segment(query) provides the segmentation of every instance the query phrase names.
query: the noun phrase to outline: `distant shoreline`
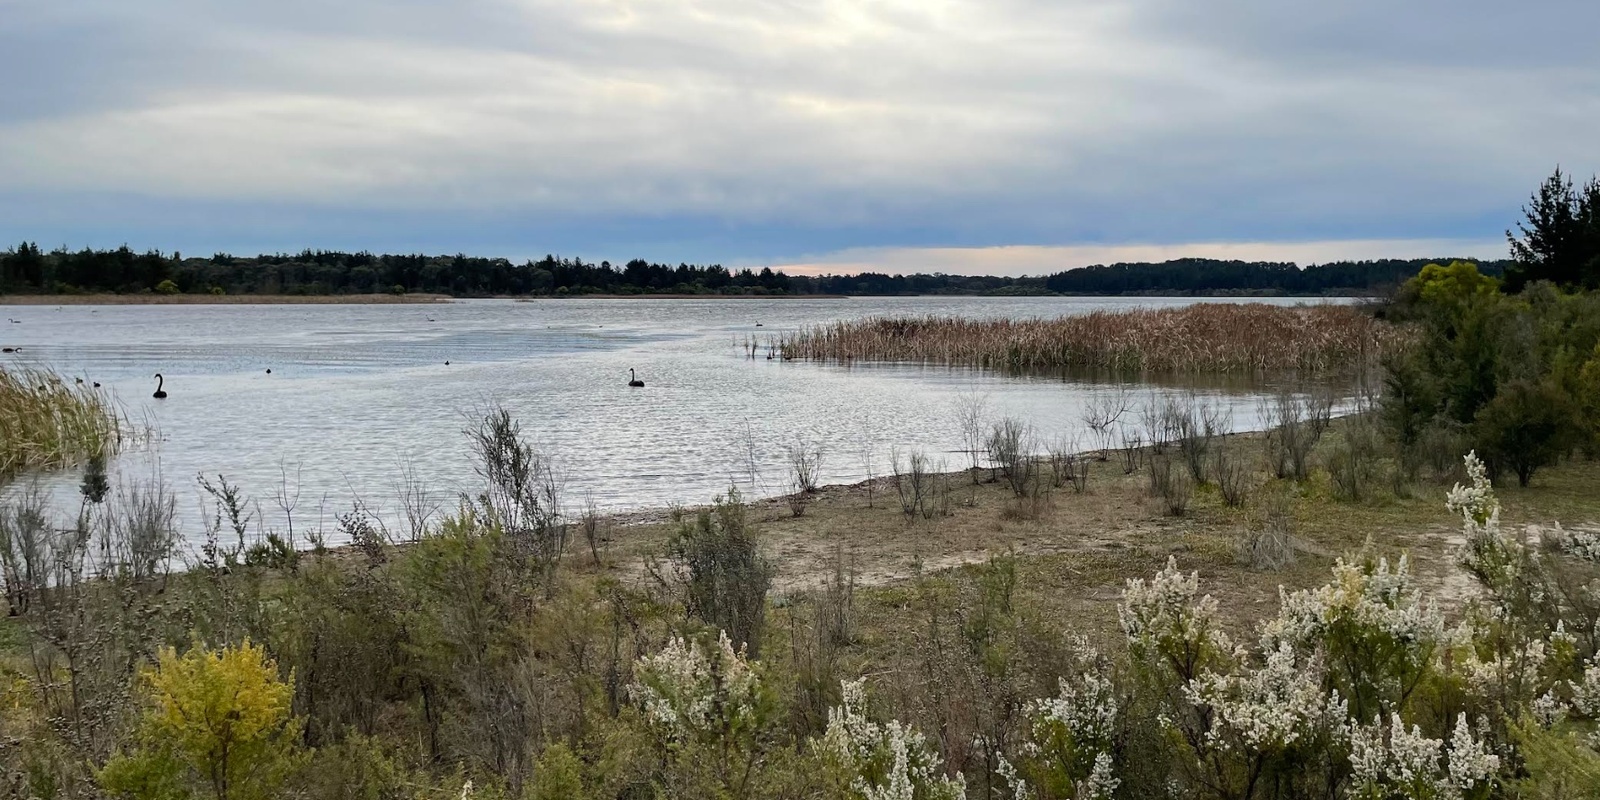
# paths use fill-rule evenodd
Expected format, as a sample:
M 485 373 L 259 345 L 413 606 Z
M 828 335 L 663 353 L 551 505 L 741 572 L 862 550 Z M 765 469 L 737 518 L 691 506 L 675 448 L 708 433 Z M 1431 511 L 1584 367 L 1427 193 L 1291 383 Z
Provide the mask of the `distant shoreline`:
M 497 299 L 512 299 L 518 302 L 530 302 L 546 300 L 556 300 L 560 301 L 593 299 L 616 300 L 639 300 L 662 299 L 685 300 L 803 300 L 826 299 L 851 299 L 853 295 L 833 294 L 738 295 L 729 294 L 658 293 L 654 294 L 589 294 L 516 296 Z
M 728 301 L 803 300 L 839 300 L 869 298 L 958 298 L 1011 299 L 1022 297 L 1042 297 L 1104 299 L 1113 298 L 1136 299 L 1158 298 L 1223 299 L 1245 301 L 1272 299 L 1293 299 L 1308 300 L 1342 298 L 1362 299 L 1372 295 L 1356 293 L 1296 294 L 1240 293 L 1183 293 L 1132 292 L 1119 294 L 960 294 L 952 293 L 900 294 L 779 294 L 757 295 L 673 293 L 634 294 L 590 293 L 562 295 L 503 295 L 488 297 L 456 296 L 429 293 L 298 295 L 122 294 L 0 295 L 0 306 L 168 305 L 343 305 L 436 304 L 478 299 L 511 300 L 517 302 L 603 300 L 705 300 Z
M 234 305 L 315 304 L 329 305 L 346 304 L 429 304 L 450 302 L 452 298 L 444 295 L 424 294 L 278 295 L 226 295 L 192 294 L 163 295 L 151 294 L 85 294 L 81 295 L 0 295 L 0 305 L 14 306 L 117 305 Z

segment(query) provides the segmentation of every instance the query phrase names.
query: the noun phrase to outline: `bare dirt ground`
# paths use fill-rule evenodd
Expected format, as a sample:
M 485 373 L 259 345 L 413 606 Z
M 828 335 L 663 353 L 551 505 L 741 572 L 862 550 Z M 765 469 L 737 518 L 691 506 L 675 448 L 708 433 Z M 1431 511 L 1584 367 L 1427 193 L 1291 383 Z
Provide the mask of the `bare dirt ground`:
M 1200 487 L 1184 517 L 1169 516 L 1150 498 L 1144 473 L 1127 474 L 1118 458 L 1093 462 L 1086 492 L 1057 487 L 1037 509 L 1017 500 L 1003 482 L 993 482 L 985 470 L 975 484 L 968 473 L 950 474 L 950 514 L 930 520 L 902 513 L 891 479 L 820 489 L 798 518 L 783 497 L 751 503 L 748 512 L 776 569 L 774 592 L 780 598 L 816 589 L 834 574 L 838 558 L 854 575 L 857 586 L 893 605 L 908 584 L 922 576 L 942 576 L 1006 552 L 1019 556 L 1019 591 L 1080 626 L 1101 627 L 1115 624 L 1115 606 L 1126 579 L 1154 574 L 1173 556 L 1183 570 L 1200 570 L 1203 587 L 1241 627 L 1276 611 L 1280 586 L 1290 590 L 1323 584 L 1336 557 L 1407 557 L 1424 590 L 1450 610 L 1474 594 L 1475 584 L 1455 565 L 1455 550 L 1461 543 L 1460 521 L 1444 508 L 1445 483 L 1423 480 L 1401 492 L 1375 482 L 1369 497 L 1356 501 L 1336 499 L 1325 474 L 1298 485 L 1259 472 L 1249 500 L 1240 508 L 1227 508 L 1214 488 Z M 1541 471 L 1530 488 L 1498 487 L 1505 525 L 1600 526 L 1600 463 L 1578 461 Z M 1267 525 L 1267 496 L 1282 493 L 1297 554 L 1293 563 L 1278 569 L 1258 569 L 1240 560 L 1240 542 Z M 617 529 L 610 559 L 614 570 L 640 576 L 645 554 L 661 552 L 674 527 L 665 514 L 634 516 Z M 1241 454 L 1260 453 L 1263 445 L 1257 434 L 1227 439 Z

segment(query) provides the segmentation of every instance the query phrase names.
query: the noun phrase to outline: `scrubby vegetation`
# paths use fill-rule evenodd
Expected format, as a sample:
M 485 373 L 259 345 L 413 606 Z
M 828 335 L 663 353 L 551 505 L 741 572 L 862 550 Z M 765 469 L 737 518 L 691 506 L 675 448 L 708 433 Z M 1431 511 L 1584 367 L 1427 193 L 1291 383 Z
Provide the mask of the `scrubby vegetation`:
M 1399 345 L 1403 333 L 1357 309 L 1338 305 L 1284 307 L 1259 304 L 1197 304 L 1179 308 L 1102 311 L 1053 319 L 1009 320 L 975 320 L 956 318 L 876 318 L 835 323 L 781 336 L 776 342 L 784 358 L 942 363 L 1031 371 L 1084 367 L 1122 371 L 1252 373 L 1263 370 L 1298 370 L 1306 373 L 1365 367 Z
M 1482 453 L 1492 475 L 1513 474 L 1526 486 L 1539 469 L 1578 449 L 1595 452 L 1597 430 L 1594 424 L 1600 401 L 1600 293 L 1564 293 L 1546 281 L 1529 284 L 1519 295 L 1504 294 L 1495 280 L 1479 274 L 1473 265 L 1460 263 L 1428 267 L 1405 287 L 1390 316 L 1414 321 L 1421 334 L 1415 347 L 1389 355 L 1380 411 L 1399 447 L 1414 458 L 1424 455 L 1429 442 L 1465 441 Z
M 679 521 L 652 580 L 548 565 L 537 558 L 532 526 L 507 529 L 490 491 L 406 544 L 272 558 L 219 530 L 185 563 L 175 540 L 154 535 L 162 508 L 120 489 L 63 529 L 39 505 L 26 512 L 43 535 L 18 557 L 48 566 L 49 579 L 8 585 L 29 598 L 6 628 L 3 730 L 9 793 L 23 797 L 521 797 L 1110 798 L 1581 797 L 1598 790 L 1600 663 L 1596 663 L 1600 547 L 1593 532 L 1548 527 L 1530 535 L 1506 529 L 1484 464 L 1471 455 L 1448 501 L 1464 542 L 1456 557 L 1478 586 L 1476 599 L 1443 607 L 1427 597 L 1406 556 L 1369 549 L 1335 561 L 1324 584 L 1289 593 L 1255 624 L 1218 608 L 1201 576 L 1169 564 L 1150 578 L 1129 580 L 1118 596 L 1115 633 L 1056 616 L 1029 599 L 1021 555 L 998 555 L 954 578 L 883 589 L 865 606 L 843 557 L 819 589 L 774 600 L 757 528 L 735 496 Z M 862 613 L 895 614 L 891 635 L 860 633 L 886 624 Z M 1182 456 L 1170 451 L 1172 473 L 1190 478 Z

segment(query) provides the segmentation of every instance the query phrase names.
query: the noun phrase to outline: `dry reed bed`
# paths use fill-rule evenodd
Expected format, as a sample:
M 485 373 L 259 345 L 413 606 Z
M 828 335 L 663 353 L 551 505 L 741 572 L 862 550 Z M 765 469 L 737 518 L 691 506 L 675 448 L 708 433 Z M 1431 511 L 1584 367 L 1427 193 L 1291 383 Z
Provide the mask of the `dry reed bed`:
M 121 418 L 106 391 L 87 385 L 70 382 L 50 371 L 30 368 L 0 367 L 0 486 L 24 471 L 61 468 L 75 465 L 95 456 L 111 456 L 120 447 L 122 440 Z
M 1268 370 L 1328 371 L 1369 365 L 1403 338 L 1402 331 L 1352 307 L 1336 305 L 1279 306 L 1264 304 L 1202 303 L 1179 308 L 1100 311 L 1052 319 L 978 320 L 950 317 L 892 318 L 878 317 L 812 327 L 778 337 L 777 346 L 784 359 L 893 361 L 965 365 L 1025 371 L 1080 367 L 1130 371 L 1241 373 Z

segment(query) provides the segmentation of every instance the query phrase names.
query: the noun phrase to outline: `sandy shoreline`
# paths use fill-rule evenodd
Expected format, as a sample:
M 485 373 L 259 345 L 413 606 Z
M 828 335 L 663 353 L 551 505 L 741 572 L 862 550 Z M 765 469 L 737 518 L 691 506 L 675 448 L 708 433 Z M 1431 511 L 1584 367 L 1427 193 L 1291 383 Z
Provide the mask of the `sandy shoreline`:
M 84 295 L 0 295 L 0 305 L 19 306 L 112 305 L 261 305 L 284 304 L 427 304 L 451 302 L 451 298 L 444 295 L 424 294 L 280 295 L 237 295 L 181 294 L 177 295 L 135 294 L 88 294 Z

